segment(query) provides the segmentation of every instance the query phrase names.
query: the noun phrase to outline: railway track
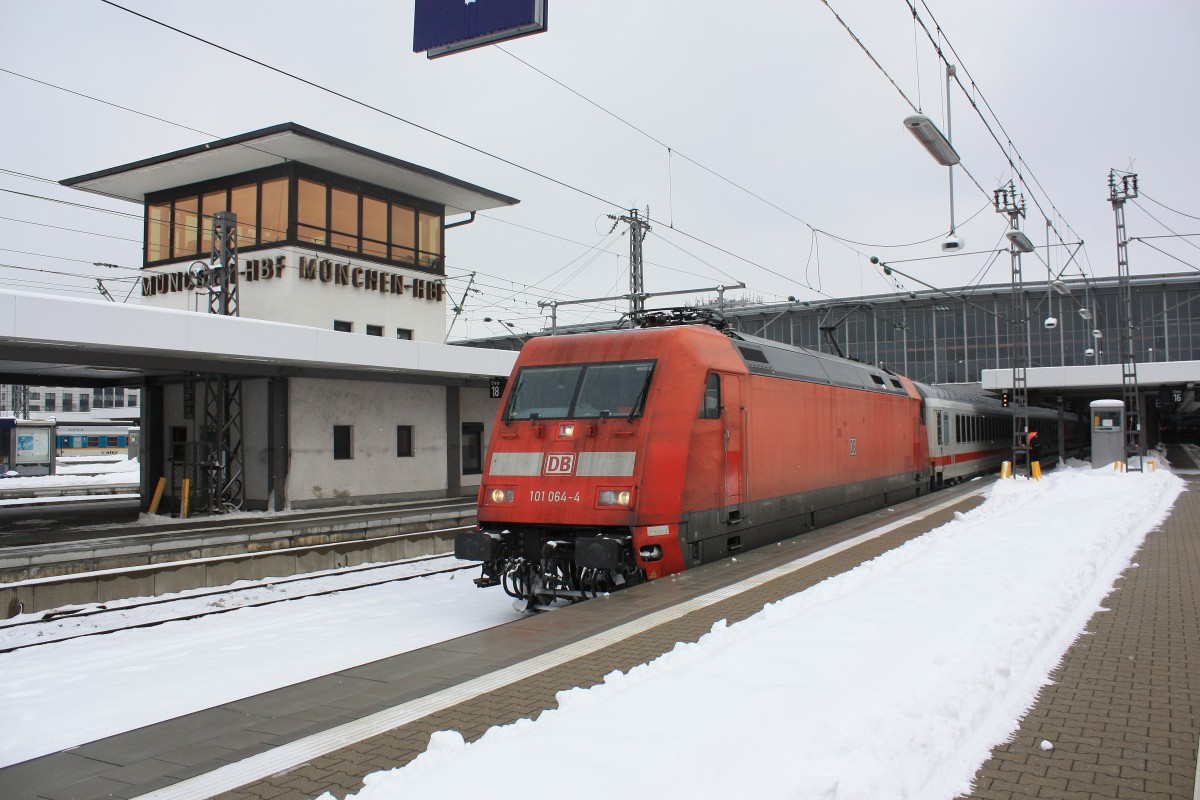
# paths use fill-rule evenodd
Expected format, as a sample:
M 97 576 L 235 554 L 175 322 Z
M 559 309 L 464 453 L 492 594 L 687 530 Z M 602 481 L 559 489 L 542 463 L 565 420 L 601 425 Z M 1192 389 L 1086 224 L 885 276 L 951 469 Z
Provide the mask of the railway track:
M 66 529 L 33 529 L 0 535 L 0 545 L 7 549 L 53 543 L 57 546 L 71 542 L 90 542 L 120 538 L 139 539 L 167 533 L 201 535 L 212 532 L 224 534 L 257 533 L 284 530 L 319 530 L 326 526 L 342 528 L 416 511 L 434 513 L 473 509 L 477 501 L 472 497 L 384 504 L 354 509 L 340 508 L 270 514 L 262 512 L 240 512 L 231 514 L 147 522 L 139 521 L 116 524 L 90 525 L 82 524 Z M 105 494 L 72 499 L 76 504 L 106 500 Z M 54 507 L 60 510 L 64 504 L 57 502 Z
M 437 555 L 386 563 L 368 564 L 308 574 L 250 582 L 240 585 L 182 592 L 168 596 L 115 601 L 109 603 L 60 608 L 42 613 L 0 622 L 0 654 L 90 637 L 202 618 L 240 610 L 329 595 L 437 575 L 478 568 L 478 564 L 461 561 L 449 555 Z
M 238 580 L 256 580 L 443 554 L 452 550 L 454 532 L 475 522 L 475 501 L 455 498 L 352 509 L 330 509 L 284 514 L 246 514 L 159 523 L 64 532 L 24 545 L 13 544 L 11 536 L 0 536 L 0 619 L 67 606 L 94 606 L 127 597 L 164 595 L 186 590 L 228 585 Z

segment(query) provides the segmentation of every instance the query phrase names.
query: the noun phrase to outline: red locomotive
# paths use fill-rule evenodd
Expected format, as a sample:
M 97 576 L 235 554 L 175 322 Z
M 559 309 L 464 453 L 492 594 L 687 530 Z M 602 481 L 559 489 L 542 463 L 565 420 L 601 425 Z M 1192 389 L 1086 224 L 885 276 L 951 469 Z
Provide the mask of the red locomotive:
M 978 425 L 979 437 L 958 436 L 954 447 L 943 447 L 952 413 L 960 435 L 977 428 L 957 418 L 1000 418 L 1000 402 L 976 394 L 954 397 L 875 367 L 722 329 L 718 324 L 668 324 L 697 321 L 695 311 L 649 316 L 650 328 L 534 338 L 521 351 L 494 426 L 479 496 L 478 530 L 458 533 L 454 549 L 459 558 L 484 562 L 479 587 L 498 585 L 531 609 L 673 574 L 923 493 L 941 482 L 998 467 L 1011 427 Z M 985 426 L 996 435 L 984 440 Z

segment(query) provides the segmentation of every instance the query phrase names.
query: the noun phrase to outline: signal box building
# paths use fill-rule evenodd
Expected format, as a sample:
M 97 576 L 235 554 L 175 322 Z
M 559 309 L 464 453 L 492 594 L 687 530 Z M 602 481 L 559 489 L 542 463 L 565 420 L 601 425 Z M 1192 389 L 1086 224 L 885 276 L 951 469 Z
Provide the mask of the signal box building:
M 214 214 L 231 210 L 237 217 L 239 316 L 406 339 L 442 342 L 445 330 L 444 243 L 446 229 L 471 221 L 477 211 L 515 204 L 518 200 L 371 150 L 289 123 L 63 181 L 65 185 L 127 199 L 145 206 L 144 274 L 141 285 L 142 303 L 150 307 L 208 311 L 198 274 L 211 258 Z M 446 224 L 446 216 L 472 214 L 469 219 Z
M 147 376 L 142 393 L 142 448 L 144 497 L 162 475 L 177 496 L 186 477 L 197 487 L 225 448 L 205 411 L 205 397 L 222 375 L 237 380 L 245 467 L 245 507 L 282 509 L 474 492 L 483 448 L 495 411 L 488 379 L 508 375 L 511 353 L 478 361 L 478 351 L 444 345 L 446 318 L 445 260 L 447 231 L 474 220 L 475 212 L 516 204 L 516 199 L 292 123 L 288 123 L 62 181 L 65 185 L 143 204 L 145 237 L 140 288 L 143 308 L 210 314 L 214 220 L 217 211 L 235 213 L 237 259 L 227 273 L 240 318 L 288 324 L 269 334 L 309 341 L 297 327 L 324 329 L 318 342 L 339 331 L 337 351 L 369 353 L 367 363 L 405 365 L 396 369 L 295 368 L 241 355 L 185 373 Z

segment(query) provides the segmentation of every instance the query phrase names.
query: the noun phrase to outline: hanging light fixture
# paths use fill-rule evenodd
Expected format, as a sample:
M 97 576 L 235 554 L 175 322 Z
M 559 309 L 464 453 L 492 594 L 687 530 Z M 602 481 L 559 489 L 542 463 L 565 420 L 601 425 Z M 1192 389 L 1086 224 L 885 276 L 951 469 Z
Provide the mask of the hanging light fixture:
M 1024 253 L 1028 253 L 1032 252 L 1036 249 L 1033 243 L 1025 233 L 1019 230 L 1014 229 L 1006 232 L 1005 236 L 1017 252 Z
M 905 126 L 940 165 L 948 167 L 949 177 L 950 225 L 948 237 L 941 243 L 942 252 L 958 252 L 966 246 L 964 240 L 956 234 L 954 215 L 954 197 L 953 166 L 960 162 L 960 157 L 952 145 L 952 130 L 950 108 L 950 97 L 951 79 L 956 75 L 956 66 L 946 63 L 946 113 L 947 135 L 943 135 L 937 127 L 928 117 L 921 113 L 907 117 L 904 121 Z
M 927 116 L 920 114 L 907 117 L 904 121 L 905 126 L 940 165 L 949 167 L 960 163 L 960 157 L 948 140 Z

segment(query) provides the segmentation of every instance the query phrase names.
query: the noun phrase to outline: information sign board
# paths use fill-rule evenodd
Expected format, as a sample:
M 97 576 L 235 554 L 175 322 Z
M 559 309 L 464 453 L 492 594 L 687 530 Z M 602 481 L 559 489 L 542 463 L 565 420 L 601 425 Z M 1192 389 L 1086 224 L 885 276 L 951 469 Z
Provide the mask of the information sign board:
M 413 52 L 425 52 L 430 59 L 544 31 L 547 27 L 547 0 L 415 0 Z

